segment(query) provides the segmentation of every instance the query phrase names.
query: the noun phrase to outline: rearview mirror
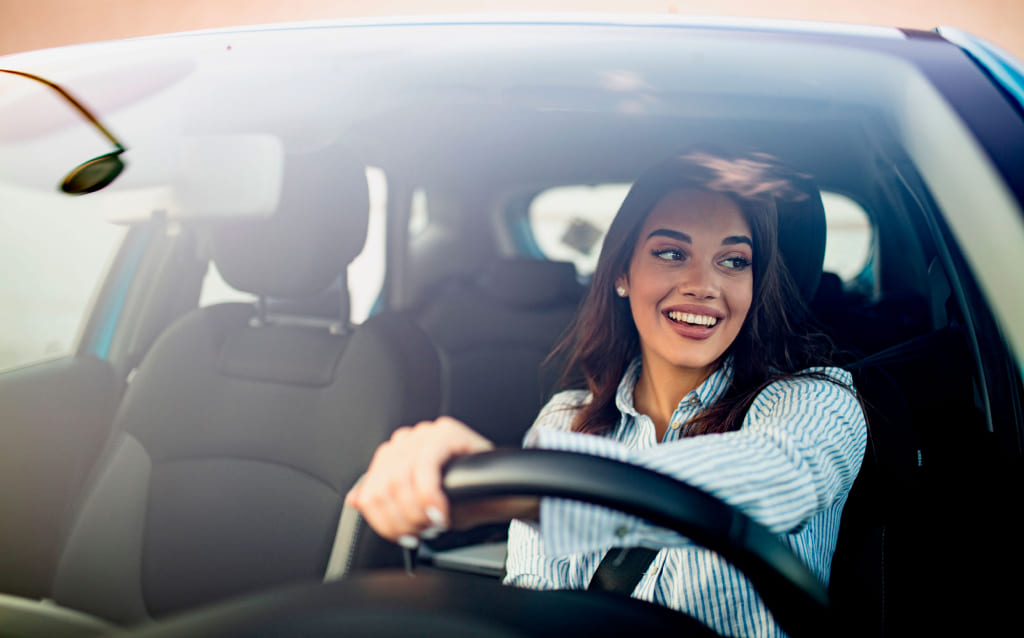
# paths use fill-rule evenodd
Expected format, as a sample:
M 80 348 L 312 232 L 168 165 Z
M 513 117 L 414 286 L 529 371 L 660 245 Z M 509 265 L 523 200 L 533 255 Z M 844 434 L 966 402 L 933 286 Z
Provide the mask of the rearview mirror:
M 66 193 L 76 195 L 91 193 L 103 189 L 115 180 L 123 170 L 125 165 L 120 156 L 123 150 L 117 150 L 84 162 L 70 171 L 61 184 L 61 190 Z
M 31 73 L 9 69 L 0 69 L 0 73 L 23 77 L 44 84 L 56 92 L 78 111 L 114 145 L 116 150 L 85 162 L 70 171 L 61 184 L 61 190 L 66 193 L 77 195 L 95 192 L 109 185 L 120 175 L 125 165 L 119 156 L 127 150 L 99 121 L 87 108 L 62 87 L 51 81 Z

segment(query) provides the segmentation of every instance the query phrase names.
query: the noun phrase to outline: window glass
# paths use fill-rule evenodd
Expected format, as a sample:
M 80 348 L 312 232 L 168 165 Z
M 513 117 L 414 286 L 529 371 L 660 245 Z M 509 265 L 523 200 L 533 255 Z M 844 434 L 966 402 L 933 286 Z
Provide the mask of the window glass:
M 573 262 L 581 276 L 589 276 L 595 269 L 604 235 L 629 189 L 629 184 L 611 184 L 570 186 L 548 189 L 537 195 L 530 204 L 528 211 L 529 226 L 533 239 L 541 253 L 550 260 Z
M 351 301 L 351 317 L 353 322 L 359 323 L 369 317 L 380 294 L 384 279 L 385 269 L 385 245 L 387 197 L 387 180 L 383 170 L 373 167 L 368 167 L 366 172 L 369 189 L 370 213 L 367 239 L 362 251 L 348 267 L 348 284 Z
M 214 262 L 211 262 L 202 285 L 199 303 L 201 307 L 222 303 L 240 302 L 245 303 L 253 303 L 257 300 L 255 295 L 235 289 L 224 280 Z
M 838 275 L 843 281 L 849 281 L 857 277 L 867 264 L 871 249 L 873 238 L 871 223 L 865 210 L 853 200 L 837 193 L 823 192 L 822 199 L 826 213 L 827 235 L 824 270 Z
M 348 267 L 347 275 L 350 298 L 350 315 L 353 322 L 360 323 L 369 316 L 378 297 L 383 283 L 385 265 L 384 261 L 386 200 L 387 187 L 385 174 L 380 168 L 368 167 L 366 171 L 370 200 L 370 213 L 366 245 L 361 252 Z M 224 281 L 215 265 L 211 263 L 202 287 L 200 306 L 231 302 L 255 302 L 256 297 L 252 294 L 236 290 Z
M 409 227 L 408 229 L 410 238 L 417 237 L 425 231 L 429 224 L 430 218 L 426 191 L 422 188 L 417 188 L 412 195 L 410 207 Z
M 0 184 L 0 263 L 4 276 L 0 278 L 0 371 L 7 370 L 69 355 L 74 351 L 78 334 L 91 306 L 91 302 L 126 232 L 126 228 L 107 222 L 93 210 L 84 210 L 79 204 L 82 200 L 55 192 L 24 189 L 7 184 Z
M 542 255 L 548 259 L 573 262 L 581 276 L 588 276 L 594 272 L 604 235 L 629 189 L 629 184 L 614 183 L 610 184 L 557 187 L 543 191 L 531 201 L 528 211 L 529 228 L 532 238 Z M 845 281 L 852 280 L 861 272 L 867 263 L 872 243 L 872 228 L 866 212 L 854 200 L 836 193 L 822 192 L 828 231 L 824 269 L 837 274 Z

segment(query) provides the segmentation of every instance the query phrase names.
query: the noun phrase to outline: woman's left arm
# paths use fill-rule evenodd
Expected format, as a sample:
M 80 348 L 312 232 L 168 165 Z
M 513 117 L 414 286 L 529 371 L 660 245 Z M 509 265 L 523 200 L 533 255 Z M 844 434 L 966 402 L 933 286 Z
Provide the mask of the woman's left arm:
M 614 458 L 660 472 L 704 490 L 735 507 L 778 534 L 795 531 L 848 492 L 860 468 L 866 444 L 865 415 L 849 386 L 850 378 L 847 372 L 833 368 L 827 370 L 839 383 L 804 375 L 771 384 L 755 399 L 739 431 L 681 439 L 642 450 L 630 450 L 613 441 L 575 433 L 540 431 L 533 441 L 533 446 L 594 454 Z M 540 514 L 541 526 L 547 552 L 557 555 L 639 544 L 665 546 L 687 544 L 682 537 L 605 508 L 552 499 L 542 499 Z

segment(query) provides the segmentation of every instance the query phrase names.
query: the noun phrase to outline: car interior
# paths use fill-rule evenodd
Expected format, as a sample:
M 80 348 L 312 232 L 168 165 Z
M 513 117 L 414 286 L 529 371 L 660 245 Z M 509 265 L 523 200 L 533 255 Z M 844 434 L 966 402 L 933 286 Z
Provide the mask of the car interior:
M 530 204 L 552 187 L 627 184 L 648 165 L 685 148 L 738 143 L 774 155 L 801 173 L 806 201 L 779 204 L 781 250 L 821 328 L 834 339 L 854 376 L 869 418 L 869 449 L 844 514 L 829 587 L 834 608 L 854 634 L 897 635 L 937 620 L 933 607 L 959 598 L 966 583 L 987 580 L 999 553 L 972 561 L 948 560 L 949 535 L 995 548 L 1010 540 L 1011 518 L 997 487 L 1016 476 L 1015 433 L 999 424 L 1016 389 L 991 387 L 996 374 L 1014 370 L 998 329 L 922 178 L 884 115 L 861 106 L 778 97 L 763 94 L 651 92 L 668 105 L 639 113 L 621 108 L 616 91 L 568 90 L 552 98 L 538 86 L 511 85 L 503 101 L 440 79 L 429 99 L 362 111 L 325 144 L 285 149 L 280 203 L 270 219 L 171 219 L 158 213 L 132 224 L 83 334 L 96 335 L 113 306 L 123 330 L 101 357 L 94 338 L 73 358 L 5 374 L 0 389 L 3 422 L 24 438 L 22 455 L 50 461 L 29 465 L 0 450 L 0 486 L 34 486 L 33 497 L 5 495 L 13 513 L 0 534 L 4 547 L 0 592 L 27 598 L 46 598 L 118 625 L 133 625 L 253 592 L 403 566 L 403 552 L 360 524 L 339 534 L 343 496 L 393 429 L 445 414 L 460 418 L 503 447 L 516 448 L 547 397 L 575 379 L 547 356 L 566 331 L 587 288 L 589 272 L 543 253 L 535 236 Z M 445 534 L 421 549 L 416 574 L 427 583 L 451 575 L 452 597 L 500 577 L 501 561 L 466 549 L 501 547 L 503 528 Z M 384 278 L 367 319 L 352 321 L 349 266 L 366 244 L 371 221 L 366 169 L 386 175 L 383 246 Z M 822 269 L 829 238 L 821 192 L 840 194 L 859 204 L 867 218 L 868 258 L 852 277 Z M 214 268 L 232 289 L 254 299 L 200 305 L 204 283 Z

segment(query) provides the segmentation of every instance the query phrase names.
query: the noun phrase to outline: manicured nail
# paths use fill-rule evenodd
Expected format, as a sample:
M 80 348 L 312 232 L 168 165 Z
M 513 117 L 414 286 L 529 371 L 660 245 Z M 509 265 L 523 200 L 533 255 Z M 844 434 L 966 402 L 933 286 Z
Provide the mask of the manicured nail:
M 439 535 L 447 530 L 442 527 L 432 525 L 423 530 L 420 534 L 420 538 L 427 540 L 431 540 L 436 539 Z
M 439 509 L 435 506 L 428 506 L 425 511 L 425 514 L 432 524 L 432 527 L 438 528 L 439 530 L 443 531 L 447 529 L 445 518 Z
M 398 538 L 398 544 L 402 547 L 406 549 L 412 550 L 417 548 L 419 544 L 419 539 L 414 536 L 410 535 L 404 535 Z

